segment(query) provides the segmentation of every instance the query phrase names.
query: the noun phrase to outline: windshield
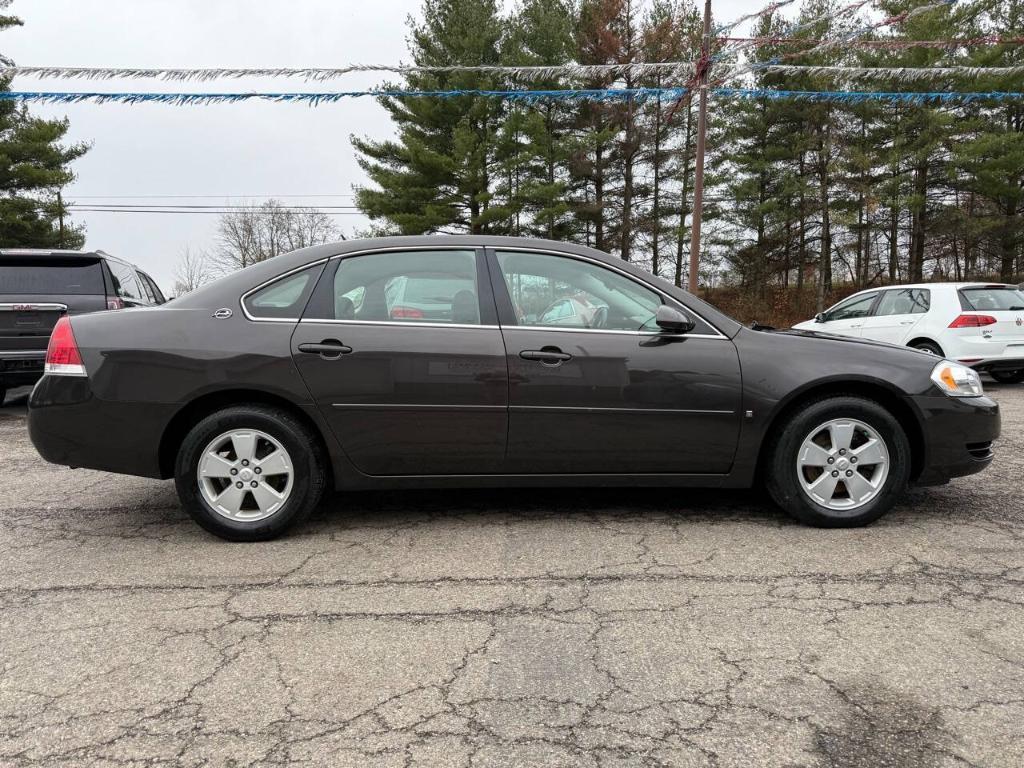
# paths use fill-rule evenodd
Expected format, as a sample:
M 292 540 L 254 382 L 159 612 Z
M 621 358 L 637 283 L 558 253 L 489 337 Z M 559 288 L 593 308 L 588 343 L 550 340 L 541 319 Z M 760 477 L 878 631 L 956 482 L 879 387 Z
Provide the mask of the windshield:
M 984 286 L 982 287 L 961 289 L 960 293 L 965 305 L 963 309 L 978 311 L 1019 311 L 1024 310 L 1024 294 L 1019 289 L 1009 286 Z

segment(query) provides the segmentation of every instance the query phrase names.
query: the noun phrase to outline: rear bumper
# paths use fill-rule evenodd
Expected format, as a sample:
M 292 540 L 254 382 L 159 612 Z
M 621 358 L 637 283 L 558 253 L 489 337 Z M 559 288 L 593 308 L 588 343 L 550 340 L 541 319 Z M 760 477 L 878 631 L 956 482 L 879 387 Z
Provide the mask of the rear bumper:
M 164 428 L 173 414 L 175 406 L 166 404 L 119 402 L 113 403 L 96 398 L 92 392 L 89 379 L 84 377 L 47 375 L 40 378 L 30 396 L 28 404 L 28 430 L 31 441 L 43 459 L 55 464 L 157 478 L 161 477 L 159 461 L 159 447 Z
M 27 351 L 0 351 L 0 388 L 8 388 L 33 384 L 43 375 L 46 350 L 29 350 Z
M 1000 434 L 1001 424 L 998 404 L 987 397 L 959 398 L 938 395 L 916 397 L 912 399 L 922 416 L 922 427 L 925 451 L 922 469 L 915 482 L 919 485 L 941 484 L 952 478 L 969 475 L 982 471 L 991 463 L 994 456 L 992 446 Z

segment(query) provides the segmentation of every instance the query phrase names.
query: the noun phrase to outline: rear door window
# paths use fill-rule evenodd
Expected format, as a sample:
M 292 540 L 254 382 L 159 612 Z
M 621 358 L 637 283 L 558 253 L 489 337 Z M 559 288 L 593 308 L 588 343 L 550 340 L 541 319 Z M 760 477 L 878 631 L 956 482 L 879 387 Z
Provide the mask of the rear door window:
M 150 303 L 139 283 L 134 269 L 126 264 L 114 261 L 107 261 L 113 279 L 115 292 L 117 296 L 128 301 Z
M 9 258 L 0 256 L 0 294 L 41 295 L 104 295 L 105 291 L 101 266 L 98 259 L 78 258 L 43 258 L 23 257 Z
M 141 272 L 136 272 L 137 281 L 142 291 L 147 303 L 155 305 L 157 303 L 151 287 Z
M 308 318 L 391 323 L 427 322 L 432 323 L 477 325 L 481 323 L 476 256 L 473 250 L 438 249 L 421 251 L 393 251 L 347 257 L 340 260 L 333 277 L 331 291 L 318 291 L 307 313 Z
M 918 314 L 926 313 L 930 305 L 930 292 L 926 289 L 897 289 L 884 291 L 874 314 L 878 316 L 884 316 Z
M 139 276 L 148 288 L 150 293 L 154 298 L 156 304 L 162 304 L 166 302 L 166 299 L 153 279 L 149 277 L 146 273 L 138 272 Z

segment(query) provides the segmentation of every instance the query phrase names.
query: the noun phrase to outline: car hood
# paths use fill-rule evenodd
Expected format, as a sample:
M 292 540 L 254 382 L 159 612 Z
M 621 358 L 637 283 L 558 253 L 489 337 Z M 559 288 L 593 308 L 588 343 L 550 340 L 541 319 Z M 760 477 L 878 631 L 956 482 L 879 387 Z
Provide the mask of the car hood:
M 852 344 L 864 347 L 874 347 L 889 350 L 894 350 L 908 354 L 921 355 L 934 359 L 935 355 L 902 345 L 870 339 L 832 334 L 807 329 L 794 326 L 793 328 L 782 330 L 771 331 L 772 334 L 827 340 L 847 344 Z

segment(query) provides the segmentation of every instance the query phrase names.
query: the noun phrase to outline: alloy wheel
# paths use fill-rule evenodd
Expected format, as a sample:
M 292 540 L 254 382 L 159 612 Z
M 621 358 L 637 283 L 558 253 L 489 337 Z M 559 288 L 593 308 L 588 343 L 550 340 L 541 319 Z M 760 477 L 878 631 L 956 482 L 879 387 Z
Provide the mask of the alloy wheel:
M 294 484 L 294 465 L 288 452 L 278 440 L 263 431 L 238 429 L 221 434 L 209 443 L 200 456 L 197 469 L 198 484 L 203 497 L 209 506 L 220 515 L 233 521 L 250 522 L 262 520 L 278 512 L 288 500 Z
M 888 447 L 876 430 L 864 422 L 852 419 L 833 419 L 817 427 L 803 440 L 797 455 L 797 472 L 802 489 L 814 502 L 833 511 L 842 513 L 859 508 L 873 500 L 881 491 L 889 474 L 890 460 Z

